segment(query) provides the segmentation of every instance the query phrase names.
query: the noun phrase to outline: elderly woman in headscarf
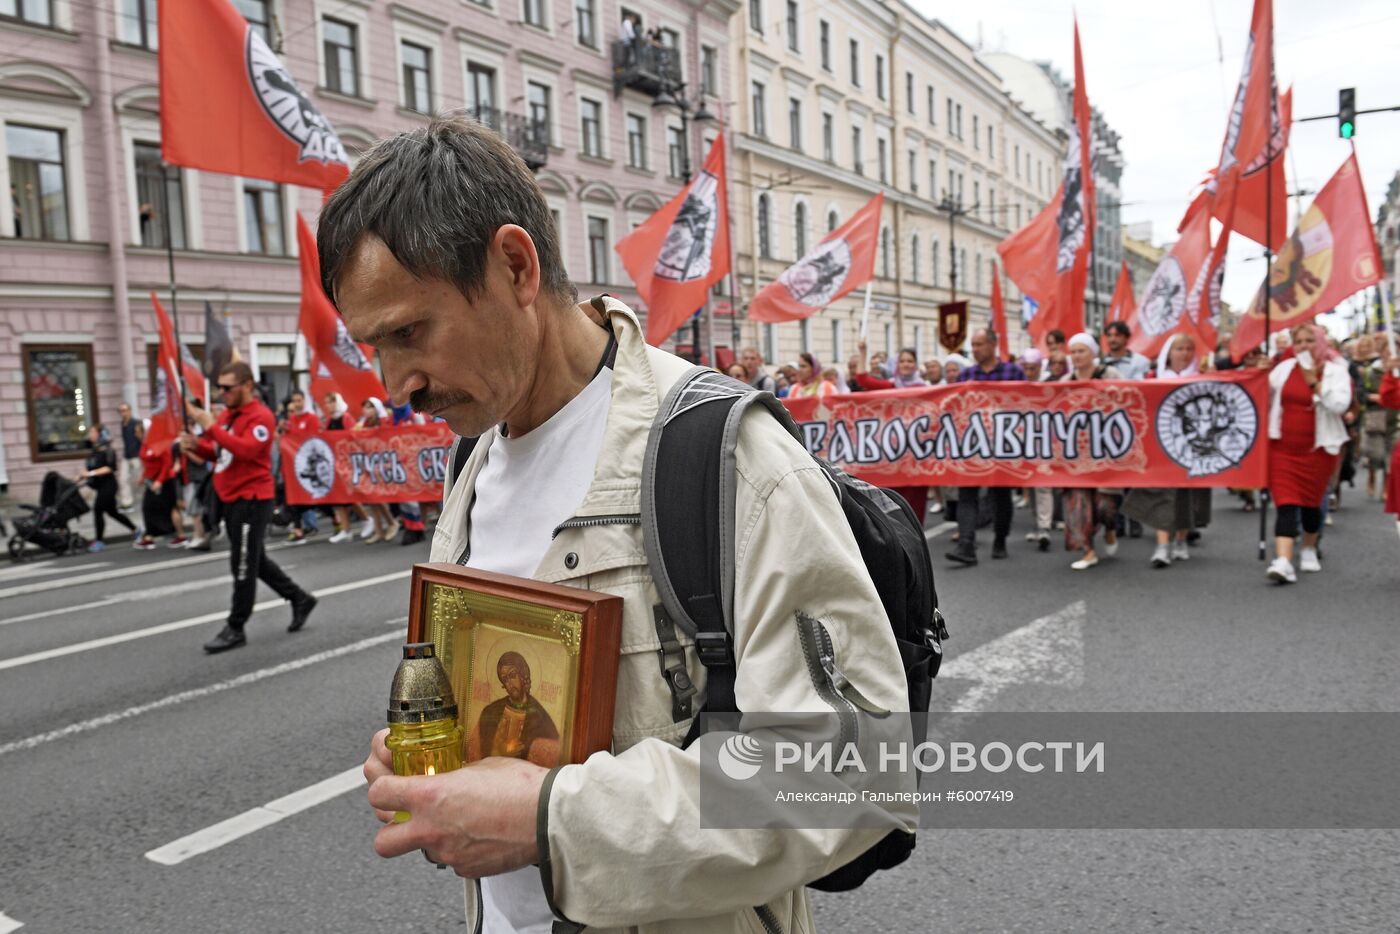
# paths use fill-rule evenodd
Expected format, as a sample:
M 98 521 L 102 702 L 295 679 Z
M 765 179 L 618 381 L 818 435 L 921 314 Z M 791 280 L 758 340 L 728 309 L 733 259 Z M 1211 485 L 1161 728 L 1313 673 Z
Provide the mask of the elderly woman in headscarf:
M 363 539 L 366 544 L 372 544 L 393 539 L 399 533 L 400 527 L 386 503 L 367 503 L 362 506 L 368 514 L 372 525 L 370 534 Z M 382 401 L 374 397 L 368 397 L 362 405 L 363 416 L 353 430 L 362 431 L 375 429 L 383 425 L 388 425 L 388 411 Z
M 1063 491 L 1063 502 L 1067 550 L 1082 550 L 1082 557 L 1071 564 L 1073 570 L 1086 570 L 1098 564 L 1100 559 L 1094 545 L 1095 534 L 1102 526 L 1104 537 L 1103 555 L 1110 558 L 1117 553 L 1118 545 L 1115 525 L 1118 507 L 1122 497 L 1121 490 L 1082 488 L 1069 488 Z M 1071 366 L 1061 381 L 1120 379 L 1120 373 L 1113 367 L 1101 364 L 1098 358 L 1099 344 L 1093 337 L 1083 331 L 1072 336 L 1067 343 Z
M 944 383 L 950 385 L 957 383 L 961 372 L 972 365 L 972 361 L 963 355 L 956 353 L 950 353 L 943 358 L 942 362 Z
M 807 352 L 799 354 L 797 380 L 788 393 L 789 398 L 814 397 L 823 397 L 838 392 L 837 386 L 823 377 L 821 365 L 814 355 Z
M 1207 489 L 1134 488 L 1128 492 L 1122 506 L 1124 515 L 1156 530 L 1156 545 L 1151 560 L 1151 566 L 1158 569 L 1167 567 L 1174 561 L 1189 560 L 1188 535 L 1193 530 L 1203 528 L 1209 524 L 1211 513 L 1211 491 Z M 1199 374 L 1199 357 L 1195 338 L 1183 332 L 1168 339 L 1158 354 L 1155 378 L 1162 379 L 1190 377 Z
M 936 357 L 928 357 L 923 364 L 923 375 L 925 382 L 929 385 L 937 385 L 942 383 L 943 377 L 942 362 Z

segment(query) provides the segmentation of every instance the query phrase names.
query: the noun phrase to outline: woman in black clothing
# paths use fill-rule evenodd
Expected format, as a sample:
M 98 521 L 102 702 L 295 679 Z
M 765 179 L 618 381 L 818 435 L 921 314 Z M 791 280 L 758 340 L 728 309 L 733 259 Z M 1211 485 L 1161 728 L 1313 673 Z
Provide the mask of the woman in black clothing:
M 104 550 L 105 517 L 109 516 L 134 533 L 136 528 L 129 519 L 118 511 L 118 485 L 116 473 L 116 457 L 110 446 L 110 439 L 104 427 L 99 424 L 89 428 L 88 439 L 91 450 L 84 468 L 76 477 L 77 482 L 85 482 L 97 493 L 93 509 L 95 538 L 88 548 L 91 553 Z

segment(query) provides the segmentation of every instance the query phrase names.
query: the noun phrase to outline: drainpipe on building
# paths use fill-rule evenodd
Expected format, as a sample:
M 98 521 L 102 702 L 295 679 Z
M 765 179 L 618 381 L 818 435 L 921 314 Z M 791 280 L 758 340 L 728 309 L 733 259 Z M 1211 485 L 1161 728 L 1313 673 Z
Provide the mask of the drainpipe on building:
M 888 115 L 892 123 L 889 150 L 891 186 L 895 189 L 893 243 L 895 254 L 895 298 L 896 348 L 904 346 L 904 295 L 902 265 L 902 221 L 904 212 L 898 184 L 900 160 L 898 155 L 901 150 L 898 132 L 898 116 L 894 90 L 899 69 L 896 64 L 896 46 L 904 28 L 904 12 L 898 11 L 896 25 L 891 38 L 888 52 L 889 70 L 887 92 Z
M 105 179 L 108 238 L 111 261 L 113 305 L 116 317 L 121 389 L 121 397 L 135 412 L 139 412 L 129 299 L 121 191 L 125 178 L 119 142 L 111 75 L 112 70 L 109 32 L 110 8 L 98 6 L 93 9 L 98 89 L 97 102 L 102 140 L 102 150 L 106 175 Z

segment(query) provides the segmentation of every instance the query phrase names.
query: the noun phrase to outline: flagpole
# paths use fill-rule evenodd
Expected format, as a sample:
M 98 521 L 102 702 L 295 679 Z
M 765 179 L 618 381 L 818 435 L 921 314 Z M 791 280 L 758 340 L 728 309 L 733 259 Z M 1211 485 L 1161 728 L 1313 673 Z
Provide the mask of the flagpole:
M 1270 275 L 1272 263 L 1272 193 L 1273 161 L 1276 155 L 1270 158 L 1266 164 L 1266 192 L 1265 269 L 1262 291 L 1264 303 L 1265 330 L 1264 337 L 1264 360 L 1270 360 L 1271 314 L 1272 299 L 1269 290 Z M 1259 516 L 1258 560 L 1263 561 L 1267 560 L 1267 520 L 1270 502 L 1269 490 L 1267 484 L 1261 489 Z M 1274 140 L 1271 139 L 1265 144 L 1271 148 Z
M 868 340 L 868 321 L 871 299 L 873 279 L 866 282 L 860 330 L 860 337 L 862 341 Z
M 183 430 L 189 431 L 189 418 L 186 406 L 186 396 L 184 376 L 184 346 L 181 338 L 178 305 L 170 203 L 170 196 L 167 172 L 169 167 L 167 163 L 162 162 L 162 202 L 171 297 L 171 311 L 176 347 L 174 352 L 176 376 L 180 397 L 180 407 Z

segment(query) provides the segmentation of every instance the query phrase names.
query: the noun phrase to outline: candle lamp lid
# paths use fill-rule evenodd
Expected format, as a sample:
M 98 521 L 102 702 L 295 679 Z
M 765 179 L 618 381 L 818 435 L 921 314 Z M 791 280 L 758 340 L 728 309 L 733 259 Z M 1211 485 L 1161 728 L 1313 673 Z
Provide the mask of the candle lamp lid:
M 458 712 L 449 679 L 437 655 L 433 642 L 407 643 L 403 648 L 403 656 L 394 675 L 387 718 L 390 723 L 420 723 L 456 717 Z

